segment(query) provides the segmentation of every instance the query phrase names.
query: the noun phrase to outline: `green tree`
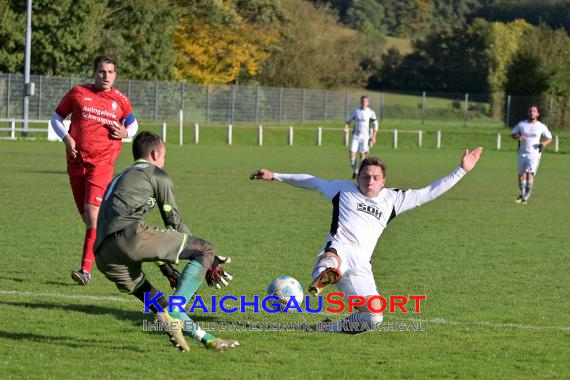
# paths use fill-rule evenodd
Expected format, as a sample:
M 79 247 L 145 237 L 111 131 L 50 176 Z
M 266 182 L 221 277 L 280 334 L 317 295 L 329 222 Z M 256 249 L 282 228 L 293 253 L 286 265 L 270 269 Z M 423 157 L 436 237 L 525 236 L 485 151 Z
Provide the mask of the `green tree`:
M 521 42 L 521 36 L 533 27 L 523 20 L 516 20 L 507 24 L 496 22 L 488 24 L 479 18 L 477 22 L 483 28 L 488 28 L 486 45 L 487 57 L 489 64 L 488 80 L 489 90 L 491 97 L 491 115 L 497 119 L 501 117 L 504 106 L 505 93 L 504 92 L 507 79 L 507 69 L 510 65 L 520 46 Z
M 537 28 L 529 28 L 521 37 L 520 45 L 507 70 L 505 88 L 506 94 L 513 95 L 531 96 L 540 100 L 538 102 L 542 110 L 542 114 L 553 128 L 567 128 L 570 123 L 570 68 L 568 64 L 570 57 L 570 38 L 564 29 L 554 30 L 544 24 Z M 513 106 L 513 114 L 523 114 L 528 104 L 518 103 Z M 552 114 L 548 114 L 552 108 Z
M 101 46 L 100 34 L 103 27 L 106 9 L 106 2 L 94 0 L 61 0 L 57 1 L 45 0 L 35 0 L 33 4 L 32 31 L 32 43 L 31 50 L 32 54 L 31 67 L 32 73 L 47 75 L 90 75 L 92 71 L 91 64 L 93 57 Z M 21 2 L 22 7 L 17 11 L 25 16 L 25 2 Z
M 257 75 L 273 44 L 278 38 L 282 17 L 280 3 L 267 0 L 239 0 L 235 1 L 225 0 L 216 1 L 202 0 L 187 0 L 179 2 L 181 17 L 174 34 L 174 43 L 177 54 L 176 77 L 183 80 L 201 83 L 232 83 L 249 81 Z
M 121 77 L 130 79 L 149 80 L 172 80 L 174 76 L 174 67 L 176 60 L 176 55 L 173 45 L 172 33 L 177 21 L 177 16 L 171 2 L 167 0 L 155 0 L 151 2 L 144 0 L 110 0 L 108 4 L 101 44 L 98 53 L 103 54 L 110 54 L 117 58 L 120 68 Z
M 2 20 L 0 24 L 0 72 L 19 72 L 23 71 L 24 52 L 25 30 L 22 26 L 26 24 L 25 14 L 19 13 L 14 11 L 14 1 L 0 1 L 0 16 Z
M 264 65 L 261 74 L 257 77 L 262 84 L 275 86 L 317 88 L 333 88 L 339 85 L 361 80 L 360 58 L 358 55 L 359 43 L 358 34 L 354 31 L 344 27 L 338 23 L 336 13 L 327 7 L 315 7 L 311 3 L 301 0 L 288 0 L 283 3 L 287 20 L 282 35 Z

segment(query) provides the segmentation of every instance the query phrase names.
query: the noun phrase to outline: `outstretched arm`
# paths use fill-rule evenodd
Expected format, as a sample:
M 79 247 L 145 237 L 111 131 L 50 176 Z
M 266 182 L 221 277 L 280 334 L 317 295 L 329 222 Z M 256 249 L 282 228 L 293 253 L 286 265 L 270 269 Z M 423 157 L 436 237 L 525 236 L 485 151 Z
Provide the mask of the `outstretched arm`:
M 267 169 L 263 168 L 253 172 L 249 177 L 252 181 L 256 179 L 269 181 L 274 180 L 287 183 L 297 187 L 312 190 L 317 190 L 328 199 L 330 199 L 337 193 L 342 181 L 326 181 L 308 174 L 291 174 L 275 173 Z
M 483 149 L 482 147 L 478 147 L 470 151 L 467 148 L 462 157 L 460 165 L 445 177 L 437 180 L 423 189 L 413 190 L 408 190 L 400 193 L 397 199 L 394 207 L 394 211 L 396 215 L 412 209 L 428 202 L 440 196 L 450 189 L 467 173 L 472 171 L 479 159 Z
M 255 171 L 248 177 L 252 180 L 256 179 L 260 179 L 268 181 L 274 180 L 287 183 L 297 187 L 313 190 L 320 190 L 320 189 L 325 181 L 311 175 L 305 174 L 289 174 L 275 173 L 267 169 L 263 168 Z

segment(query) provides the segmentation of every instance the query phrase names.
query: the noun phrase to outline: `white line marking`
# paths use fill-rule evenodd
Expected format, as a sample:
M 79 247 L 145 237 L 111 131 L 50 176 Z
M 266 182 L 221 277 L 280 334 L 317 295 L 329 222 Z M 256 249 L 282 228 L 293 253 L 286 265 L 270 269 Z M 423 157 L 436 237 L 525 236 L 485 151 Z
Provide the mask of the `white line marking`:
M 473 326 L 486 327 L 498 329 L 511 329 L 534 330 L 538 331 L 547 330 L 561 331 L 566 333 L 570 333 L 570 326 L 565 327 L 555 326 L 538 326 L 515 323 L 505 323 L 499 324 L 486 321 L 468 321 L 464 322 L 450 321 L 438 318 L 428 319 L 406 318 L 398 316 L 398 321 L 393 321 L 395 324 L 399 321 L 424 322 L 437 324 L 463 326 Z M 24 291 L 0 290 L 0 295 L 15 296 L 21 296 L 39 298 L 57 298 L 102 301 L 125 302 L 135 302 L 136 298 L 130 297 L 102 296 L 82 295 L 55 293 L 40 293 Z M 330 317 L 332 316 L 341 317 L 346 317 L 346 313 L 335 314 L 326 312 L 313 313 L 314 314 Z M 247 309 L 254 309 L 250 306 L 247 306 Z M 392 321 L 386 321 L 384 322 L 391 323 Z

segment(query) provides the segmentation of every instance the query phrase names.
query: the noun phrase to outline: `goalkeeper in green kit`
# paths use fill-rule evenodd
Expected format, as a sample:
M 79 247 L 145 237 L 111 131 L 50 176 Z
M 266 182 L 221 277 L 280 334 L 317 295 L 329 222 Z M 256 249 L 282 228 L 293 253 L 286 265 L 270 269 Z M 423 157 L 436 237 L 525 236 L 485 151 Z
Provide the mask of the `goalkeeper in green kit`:
M 219 264 L 229 262 L 229 258 L 216 256 L 212 243 L 192 236 L 189 229 L 183 222 L 175 202 L 172 180 L 163 169 L 167 149 L 160 137 L 152 132 L 141 132 L 134 138 L 133 147 L 134 164 L 117 175 L 106 189 L 98 218 L 97 237 L 94 248 L 97 268 L 122 291 L 133 295 L 144 303 L 146 292 L 148 299 L 154 298 L 159 292 L 146 278 L 142 268 L 142 262 L 158 262 L 162 273 L 169 279 L 171 286 L 176 287 L 175 295 L 190 300 L 199 287 L 204 276 L 210 286 L 220 288 L 227 285 L 233 279 Z M 236 341 L 216 338 L 200 328 L 194 323 L 183 323 L 191 320 L 184 312 L 174 311 L 172 313 L 160 312 L 151 303 L 150 308 L 159 322 L 167 322 L 169 326 L 176 326 L 167 331 L 171 343 L 183 352 L 189 350 L 189 346 L 182 332 L 184 327 L 191 326 L 185 332 L 208 347 L 220 351 L 233 348 L 240 344 Z M 157 206 L 167 229 L 164 230 L 148 226 L 144 221 L 144 215 Z M 189 260 L 182 272 L 178 273 L 170 264 L 180 260 Z M 168 310 L 168 299 L 163 295 L 156 301 L 164 310 Z

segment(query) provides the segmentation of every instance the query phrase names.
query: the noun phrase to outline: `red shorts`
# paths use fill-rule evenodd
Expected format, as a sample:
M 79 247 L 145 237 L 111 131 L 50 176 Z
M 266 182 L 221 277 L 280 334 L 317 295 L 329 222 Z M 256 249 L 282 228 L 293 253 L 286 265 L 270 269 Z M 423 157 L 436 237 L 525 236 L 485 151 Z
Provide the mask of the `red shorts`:
M 68 168 L 67 168 L 73 195 L 77 208 L 80 214 L 85 214 L 84 204 L 88 203 L 96 206 L 100 206 L 102 201 L 105 189 L 111 181 L 113 177 L 114 165 L 112 160 L 103 160 L 95 164 L 85 162 L 79 157 L 75 159 L 68 160 Z

